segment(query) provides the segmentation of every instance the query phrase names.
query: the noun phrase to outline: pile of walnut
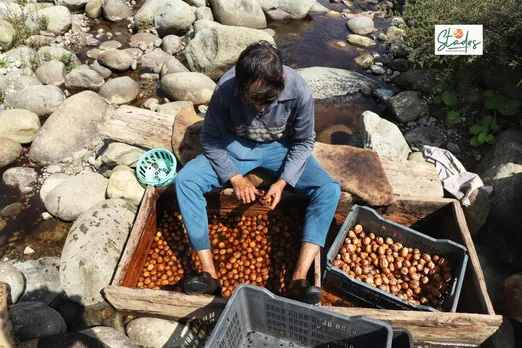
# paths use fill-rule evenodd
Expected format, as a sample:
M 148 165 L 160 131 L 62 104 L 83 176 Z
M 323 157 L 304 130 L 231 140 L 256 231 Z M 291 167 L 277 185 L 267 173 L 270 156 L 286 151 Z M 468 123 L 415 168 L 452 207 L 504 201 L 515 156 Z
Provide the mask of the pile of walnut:
M 340 268 L 351 276 L 368 284 L 399 297 L 413 305 L 424 304 L 441 310 L 449 289 L 449 285 L 452 279 L 452 267 L 449 261 L 437 255 L 422 254 L 418 249 L 409 248 L 388 238 L 377 237 L 372 233 L 366 234 L 361 225 L 355 225 L 348 233 L 343 245 L 333 263 L 335 267 Z
M 271 217 L 265 214 L 254 216 L 209 216 L 209 232 L 215 266 L 220 278 L 223 296 L 230 297 L 236 286 L 242 283 L 247 283 L 265 287 L 275 293 L 283 296 L 291 276 L 291 271 L 295 266 L 297 255 L 294 248 L 300 242 L 303 220 L 295 216 Z M 137 284 L 137 288 L 164 289 L 181 291 L 184 278 L 202 270 L 198 256 L 190 248 L 180 212 L 173 213 L 165 213 L 159 225 Z

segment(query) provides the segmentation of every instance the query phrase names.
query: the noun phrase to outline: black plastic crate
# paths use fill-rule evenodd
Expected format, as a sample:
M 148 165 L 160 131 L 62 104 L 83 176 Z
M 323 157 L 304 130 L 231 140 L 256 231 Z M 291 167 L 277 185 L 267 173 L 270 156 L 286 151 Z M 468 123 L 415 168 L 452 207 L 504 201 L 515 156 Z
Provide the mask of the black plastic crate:
M 247 284 L 241 284 L 235 290 L 206 344 L 206 348 L 230 348 L 289 347 L 299 348 L 304 347 L 329 348 L 391 348 L 393 331 L 391 327 L 384 322 L 361 316 L 349 317 L 311 305 L 306 304 L 277 296 L 263 288 Z
M 399 328 L 399 329 L 394 328 L 393 333 L 392 348 L 414 348 L 413 343 L 412 337 L 409 331 L 408 330 Z
M 411 310 L 438 311 L 437 309 L 423 305 L 412 305 L 408 302 L 396 296 L 365 283 L 352 277 L 342 270 L 333 266 L 333 261 L 341 248 L 349 230 L 357 224 L 361 224 L 366 234 L 371 233 L 384 238 L 389 237 L 409 248 L 417 248 L 423 253 L 444 257 L 454 265 L 454 278 L 450 285 L 448 294 L 444 303 L 443 311 L 456 312 L 468 260 L 467 249 L 462 245 L 446 239 L 436 239 L 381 217 L 371 208 L 354 205 L 351 210 L 327 255 L 327 263 L 324 278 L 325 283 L 335 284 L 337 295 L 347 298 L 354 298 L 376 308 L 403 310 Z

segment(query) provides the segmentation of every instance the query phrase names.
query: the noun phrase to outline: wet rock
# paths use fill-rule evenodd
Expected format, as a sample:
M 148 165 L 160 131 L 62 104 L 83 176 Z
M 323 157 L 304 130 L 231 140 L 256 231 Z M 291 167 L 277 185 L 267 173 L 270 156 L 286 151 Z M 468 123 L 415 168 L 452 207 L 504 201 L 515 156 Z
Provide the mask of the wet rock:
M 37 260 L 17 261 L 13 262 L 13 266 L 22 272 L 26 280 L 25 292 L 21 300 L 24 301 L 37 301 L 49 304 L 53 302 L 59 295 L 62 291 L 59 276 L 59 257 L 44 257 Z M 46 223 L 65 225 L 63 222 L 54 222 L 50 221 Z
M 399 37 L 395 37 L 391 42 L 389 50 L 391 57 L 398 58 L 407 58 L 412 51 L 413 49 L 407 45 L 403 39 Z
M 21 154 L 23 149 L 21 145 L 17 142 L 9 138 L 4 137 L 0 137 L 0 168 L 8 165 L 14 162 L 19 158 Z
M 35 169 L 27 167 L 14 167 L 16 168 L 11 168 L 5 171 L 2 176 L 3 182 L 8 186 L 14 187 L 18 189 L 23 193 L 27 193 L 33 191 L 33 184 L 38 180 L 38 175 Z
M 389 99 L 388 104 L 389 108 L 397 119 L 401 122 L 407 122 L 415 120 L 423 114 L 428 112 L 428 107 L 425 101 L 420 98 L 416 92 L 410 91 L 406 91 L 400 93 Z
M 106 19 L 113 22 L 117 22 L 133 16 L 132 10 L 128 6 L 123 0 L 104 0 L 103 5 L 103 13 Z
M 174 57 L 170 57 L 163 65 L 160 72 L 161 77 L 174 73 L 185 72 L 189 72 L 189 71 L 179 60 Z
M 278 20 L 285 19 L 301 19 L 305 17 L 316 3 L 316 0 L 296 0 L 292 1 L 280 0 L 257 0 L 264 12 L 267 18 L 272 19 Z
M 359 66 L 363 68 L 368 69 L 372 66 L 373 66 L 374 61 L 374 57 L 369 53 L 367 52 L 365 52 L 363 53 L 354 59 L 355 63 Z
M 139 346 L 132 342 L 128 337 L 121 333 L 109 327 L 100 326 L 89 329 L 80 332 L 95 339 L 105 344 L 110 348 L 139 348 Z
M 201 7 L 199 7 L 196 11 L 196 20 L 208 20 L 213 21 L 214 19 L 214 17 L 211 9 L 207 7 L 203 6 Z
M 57 334 L 65 333 L 67 330 L 66 324 L 60 314 L 50 307 L 40 302 L 27 301 L 12 305 L 9 309 L 9 316 L 13 326 L 15 337 L 21 341 L 25 341 L 37 338 L 49 336 Z
M 62 35 L 70 29 L 72 25 L 72 19 L 71 14 L 68 8 L 64 6 L 53 6 L 38 11 L 38 17 L 47 17 L 48 21 L 47 28 L 46 30 L 56 35 Z
M 5 218 L 14 217 L 18 215 L 22 210 L 24 206 L 22 203 L 13 203 L 6 206 L 1 210 L 0 211 L 0 216 Z
M 374 95 L 379 101 L 383 102 L 387 102 L 386 101 L 394 96 L 394 91 L 387 89 L 377 89 L 374 91 Z
M 100 65 L 96 59 L 91 66 L 91 70 L 92 69 L 98 73 L 101 77 L 105 79 L 111 77 L 112 73 L 111 70 Z
M 384 75 L 386 72 L 384 68 L 380 65 L 373 64 L 370 68 L 372 72 L 373 73 L 377 75 Z
M 319 1 L 316 1 L 316 2 L 313 6 L 309 12 L 314 13 L 328 13 L 330 10 L 326 7 L 322 5 Z
M 119 49 L 118 48 L 122 47 L 122 45 L 119 41 L 113 40 L 110 40 L 103 42 L 99 47 L 100 50 Z
M 162 78 L 161 83 L 162 89 L 171 100 L 182 101 L 189 101 L 195 104 L 208 104 L 212 95 L 216 85 L 215 82 L 205 75 L 201 73 L 193 72 L 185 72 L 183 73 L 178 73 L 170 74 Z
M 111 199 L 98 204 L 80 216 L 73 225 L 65 243 L 61 258 L 60 273 L 61 284 L 71 300 L 86 305 L 91 305 L 103 301 L 100 291 L 110 283 L 113 276 L 124 245 L 127 239 L 135 217 L 136 208 L 123 199 Z
M 193 109 L 194 107 L 193 103 L 188 101 L 176 101 L 178 102 L 174 102 L 163 104 L 164 105 L 159 105 L 156 111 L 159 113 L 171 115 L 176 116 L 181 110 L 184 107 Z
M 139 87 L 137 83 L 131 78 L 127 76 L 119 77 L 108 80 L 100 89 L 99 94 L 104 98 L 110 103 L 118 105 L 128 103 L 137 98 L 139 91 Z
M 458 144 L 449 142 L 446 146 L 447 149 L 454 154 L 458 154 L 462 151 L 461 150 Z
M 365 111 L 361 116 L 359 123 L 359 129 L 361 133 L 364 147 L 375 151 L 381 156 L 397 157 L 406 160 L 411 151 L 399 128 L 394 124 L 380 117 L 376 114 L 370 111 Z
M 136 167 L 137 162 L 141 156 L 145 153 L 145 150 L 123 143 L 110 143 L 107 148 L 103 153 L 100 158 L 103 163 L 109 166 L 123 165 L 125 166 Z
M 36 73 L 37 78 L 44 84 L 49 85 L 62 86 L 65 82 L 66 71 L 65 66 L 61 61 L 51 60 L 53 61 L 43 63 L 42 65 L 37 68 Z
M 210 0 L 210 2 L 216 21 L 222 24 L 227 25 L 254 28 L 265 28 L 267 24 L 263 10 L 256 0 Z
M 32 161 L 40 165 L 46 165 L 59 162 L 65 158 L 69 157 L 75 152 L 90 144 L 92 140 L 98 133 L 98 127 L 105 119 L 108 104 L 102 98 L 94 92 L 90 91 L 84 91 L 73 96 L 67 99 L 60 108 L 49 117 L 36 136 L 31 147 L 30 155 Z
M 44 201 L 47 195 L 57 186 L 71 178 L 71 176 L 63 173 L 55 173 L 57 174 L 53 174 L 46 178 L 40 189 L 40 197 L 42 201 Z
M 393 26 L 389 26 L 386 33 L 387 39 L 390 42 L 397 38 L 404 39 L 406 35 L 406 34 L 405 30 L 392 25 Z
M 155 26 L 158 33 L 161 36 L 172 34 L 182 34 L 187 32 L 190 27 L 196 20 L 195 9 L 182 1 L 169 0 L 167 6 L 161 7 L 154 18 Z
M 183 47 L 182 40 L 181 38 L 175 35 L 166 35 L 162 40 L 162 49 L 166 52 L 172 55 L 176 54 L 182 51 Z
M 418 147 L 420 148 L 424 145 L 432 146 L 436 147 L 440 147 L 444 141 L 441 133 L 434 128 L 430 127 L 420 127 L 406 133 L 404 137 L 405 137 L 407 142 L 412 146 Z
M 4 52 L 10 50 L 12 47 L 16 32 L 14 28 L 10 22 L 0 19 L 0 47 Z
M 80 215 L 100 202 L 104 201 L 108 180 L 99 174 L 86 172 L 69 179 L 60 184 L 48 193 L 45 198 L 44 204 L 48 212 L 57 217 L 65 221 L 74 221 Z
M 62 103 L 65 99 L 65 95 L 63 93 L 57 86 L 51 85 L 43 85 L 39 86 L 29 86 L 18 92 L 9 94 L 6 98 L 6 103 L 12 108 L 29 110 L 40 116 L 45 116 L 50 114 L 56 110 Z
M 136 177 L 134 170 L 126 166 L 118 165 L 112 171 L 107 188 L 107 198 L 121 198 L 128 201 L 135 206 L 139 205 L 143 196 L 145 189 L 141 186 Z
M 150 33 L 146 33 L 142 32 L 144 33 L 138 33 L 133 35 L 130 39 L 130 47 L 138 47 L 143 44 L 144 45 L 148 47 L 160 47 L 162 43 L 162 39 L 161 39 L 157 36 Z
M 408 70 L 410 66 L 410 62 L 408 59 L 402 58 L 396 58 L 398 59 L 393 59 L 386 62 L 385 63 L 388 67 L 394 70 L 402 72 L 408 71 Z
M 85 10 L 85 14 L 90 18 L 92 19 L 96 19 L 100 17 L 102 13 L 103 1 L 104 0 L 89 0 L 86 4 Z
M 67 89 L 80 90 L 89 90 L 98 91 L 105 82 L 103 78 L 94 70 L 92 70 L 88 65 L 82 65 L 72 70 L 66 77 L 65 80 L 65 85 Z
M 169 54 L 160 49 L 154 49 L 154 50 L 143 55 L 141 65 L 142 68 L 148 68 L 152 70 L 156 73 L 159 73 L 163 64 L 171 59 L 175 59 Z
M 122 50 L 108 50 L 102 52 L 97 59 L 99 63 L 108 68 L 119 71 L 124 71 L 128 70 L 131 66 L 133 58 L 130 54 Z
M 21 144 L 27 144 L 33 141 L 36 133 L 40 128 L 40 121 L 37 115 L 29 110 L 19 109 L 10 109 L 8 110 L 0 111 L 0 137 L 4 137 L 9 138 Z
M 18 301 L 23 294 L 25 286 L 25 280 L 23 275 L 17 268 L 10 264 L 4 262 L 0 262 L 0 281 L 8 284 L 8 304 L 19 302 Z
M 191 71 L 197 71 L 205 74 L 211 78 L 218 79 L 235 64 L 241 53 L 246 47 L 252 43 L 264 40 L 274 44 L 273 38 L 267 33 L 263 31 L 249 28 L 237 27 L 222 25 L 218 24 L 201 30 L 196 30 L 196 35 L 187 46 L 185 50 L 186 57 Z M 197 21 L 200 22 L 208 22 L 206 21 Z
M 376 30 L 374 24 L 373 20 L 371 18 L 364 16 L 361 16 L 350 19 L 347 23 L 347 27 L 348 25 L 349 30 L 356 34 L 363 35 L 371 34 L 372 32 Z
M 376 43 L 373 39 L 360 35 L 352 34 L 347 35 L 347 40 L 350 44 L 366 48 L 368 47 L 372 47 L 376 45 Z
M 395 83 L 400 87 L 404 89 L 418 91 L 427 94 L 433 93 L 437 83 L 437 79 L 436 74 L 432 72 L 427 70 L 414 69 L 402 73 L 395 79 Z
M 128 322 L 126 329 L 128 337 L 134 342 L 139 345 L 152 348 L 158 348 L 165 347 L 168 342 L 169 347 L 170 345 L 176 342 L 172 342 L 175 337 L 180 335 L 187 328 L 183 325 L 175 321 L 170 321 L 162 319 L 149 317 L 143 317 L 132 320 L 129 324 Z

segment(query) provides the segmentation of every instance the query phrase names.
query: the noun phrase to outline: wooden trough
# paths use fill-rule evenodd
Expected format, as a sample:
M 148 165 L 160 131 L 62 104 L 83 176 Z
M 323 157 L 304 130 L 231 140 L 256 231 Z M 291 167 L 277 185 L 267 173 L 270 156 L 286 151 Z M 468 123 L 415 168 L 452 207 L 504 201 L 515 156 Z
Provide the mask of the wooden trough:
M 469 259 L 457 313 L 400 311 L 355 307 L 329 306 L 325 307 L 336 312 L 351 316 L 364 315 L 387 322 L 393 327 L 408 329 L 416 342 L 432 342 L 465 345 L 479 345 L 496 332 L 502 322 L 502 316 L 496 315 L 488 295 L 484 278 L 476 251 L 459 202 L 452 199 L 432 199 L 399 198 L 395 205 L 385 208 L 375 208 L 383 217 L 412 228 L 436 238 L 447 238 L 463 245 L 468 249 Z M 148 187 L 145 193 L 142 204 L 111 285 L 104 289 L 105 297 L 117 309 L 128 314 L 154 316 L 182 320 L 200 319 L 211 321 L 216 320 L 226 305 L 227 298 L 208 296 L 191 296 L 172 291 L 160 290 L 138 289 L 136 285 L 156 230 L 158 207 L 163 205 L 176 206 L 174 190 Z M 218 214 L 234 213 L 249 214 L 265 213 L 267 209 L 257 204 L 240 206 L 230 188 L 219 192 L 212 192 L 207 195 L 207 209 L 209 213 Z M 356 203 L 350 195 L 342 194 L 337 210 L 328 235 L 327 246 L 331 244 L 345 219 L 352 205 Z M 296 211 L 303 211 L 307 203 L 294 194 L 285 192 L 281 202 L 276 210 L 286 214 Z M 317 261 L 314 268 L 316 283 L 325 268 L 319 270 L 321 264 Z M 325 248 L 322 253 L 323 257 L 329 249 Z

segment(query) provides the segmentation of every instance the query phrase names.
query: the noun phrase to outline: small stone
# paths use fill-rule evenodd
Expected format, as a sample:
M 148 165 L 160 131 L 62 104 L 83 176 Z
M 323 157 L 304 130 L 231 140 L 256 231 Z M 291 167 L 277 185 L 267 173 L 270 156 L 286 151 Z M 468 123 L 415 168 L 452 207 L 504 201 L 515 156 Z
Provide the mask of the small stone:
M 386 71 L 386 72 L 388 75 L 392 75 L 393 74 L 393 70 L 388 68 Z
M 359 66 L 363 68 L 368 69 L 373 65 L 374 61 L 374 57 L 370 54 L 367 52 L 365 52 L 354 59 L 355 63 Z
M 400 71 L 394 71 L 393 74 L 394 77 L 398 77 L 401 73 Z
M 372 67 L 370 68 L 373 73 L 377 75 L 384 75 L 386 72 L 384 68 L 382 66 L 374 64 L 374 65 L 370 66 Z
M 93 49 L 92 49 L 86 52 L 87 57 L 88 57 L 92 59 L 97 59 L 97 58 L 101 52 L 101 50 L 97 48 Z
M 103 42 L 99 47 L 101 51 L 102 50 L 116 49 L 120 48 L 122 45 L 119 41 L 113 40 Z
M 208 109 L 208 106 L 204 105 L 199 105 L 198 107 L 198 111 L 203 114 L 207 114 L 206 113 Z
M 35 250 L 30 247 L 31 246 L 26 246 L 26 248 L 25 248 L 23 253 L 25 254 L 23 255 L 31 255 L 35 253 Z
M 374 92 L 375 95 L 379 100 L 384 102 L 385 101 L 393 97 L 394 96 L 394 92 L 393 91 L 388 89 L 384 89 L 380 88 L 381 89 L 376 89 Z
M 41 214 L 42 219 L 45 221 L 47 221 L 53 219 L 53 216 L 47 212 L 45 212 Z
M 459 154 L 461 151 L 461 150 L 458 144 L 450 142 L 445 147 L 451 152 L 455 154 Z
M 410 154 L 408 158 L 409 161 L 413 161 L 417 162 L 424 163 L 426 162 L 422 153 L 423 152 L 414 152 Z
M 380 33 L 378 37 L 379 40 L 383 42 L 385 42 L 387 39 L 387 37 L 385 33 Z
M 417 122 L 413 121 L 409 121 L 408 123 L 407 121 L 407 126 L 410 127 L 416 126 L 417 124 Z
M 14 217 L 18 215 L 22 210 L 24 206 L 23 205 L 22 203 L 13 203 L 8 205 L 0 211 L 0 216 L 6 218 Z
M 337 41 L 336 44 L 340 47 L 346 47 L 347 45 L 347 43 L 342 41 Z

